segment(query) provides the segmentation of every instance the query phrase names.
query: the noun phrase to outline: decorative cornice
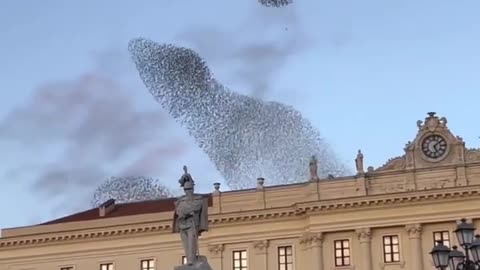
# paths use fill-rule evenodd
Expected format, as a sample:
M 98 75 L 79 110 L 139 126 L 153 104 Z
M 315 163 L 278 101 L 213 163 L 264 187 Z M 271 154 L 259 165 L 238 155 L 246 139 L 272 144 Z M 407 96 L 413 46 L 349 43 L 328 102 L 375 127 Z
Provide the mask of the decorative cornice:
M 161 225 L 140 227 L 136 227 L 121 229 L 115 229 L 107 230 L 96 232 L 80 233 L 76 233 L 61 235 L 40 235 L 37 237 L 14 239 L 11 240 L 7 238 L 5 239 L 0 239 L 0 248 L 7 247 L 21 246 L 39 244 L 49 244 L 53 242 L 59 242 L 75 240 L 87 240 L 106 237 L 129 235 L 133 234 L 146 233 L 165 231 L 171 230 L 171 224 L 163 224 Z
M 357 229 L 356 232 L 358 238 L 361 244 L 362 243 L 366 243 L 371 241 L 371 229 L 369 228 L 360 228 L 362 229 Z
M 430 201 L 442 199 L 465 198 L 480 195 L 480 189 L 474 189 L 470 186 L 466 187 L 445 189 L 438 189 L 434 190 L 405 192 L 401 194 L 395 194 L 396 196 L 392 198 L 391 194 L 382 194 L 370 196 L 364 196 L 345 198 L 341 200 L 337 200 L 337 199 L 324 202 L 306 203 L 301 203 L 297 204 L 297 212 L 304 214 L 312 212 L 330 211 L 334 210 L 378 206 L 398 205 L 401 204 L 415 202 Z
M 480 187 L 465 186 L 465 187 L 409 192 L 398 194 L 386 194 L 354 197 L 322 201 L 316 201 L 304 203 L 299 203 L 293 206 L 266 210 L 257 210 L 246 212 L 240 212 L 216 214 L 209 217 L 209 224 L 214 226 L 219 225 L 226 225 L 244 222 L 252 222 L 270 220 L 282 218 L 298 218 L 298 216 L 307 216 L 312 213 L 376 206 L 385 206 L 398 205 L 415 202 L 431 201 L 447 199 L 464 198 L 476 196 L 480 196 Z M 115 228 L 102 228 L 102 231 L 94 232 L 76 232 L 60 234 L 41 234 L 34 236 L 28 236 L 5 238 L 0 238 L 0 248 L 5 248 L 26 246 L 78 240 L 89 240 L 101 238 L 153 233 L 170 233 L 172 228 L 170 222 L 162 221 L 162 224 L 148 224 L 141 226 L 121 229 Z
M 372 171 L 366 173 L 367 178 L 376 177 L 390 176 L 397 175 L 403 175 L 407 173 L 413 173 L 432 172 L 432 167 L 417 167 L 415 168 L 410 168 L 390 170 L 379 170 L 380 168 L 375 169 Z M 438 164 L 434 167 L 436 171 L 443 171 L 449 169 L 455 169 L 459 167 L 469 167 L 480 166 L 480 159 L 477 161 L 471 161 L 463 163 L 456 163 Z
M 420 238 L 422 233 L 422 228 L 421 224 L 409 224 L 405 226 L 406 230 L 408 234 L 409 238 Z
M 262 209 L 258 209 L 261 211 L 252 211 L 249 213 L 241 212 L 236 212 L 226 213 L 209 217 L 209 224 L 218 224 L 233 223 L 245 221 L 249 221 L 262 220 L 283 218 L 287 217 L 291 217 L 297 215 L 296 210 L 289 207 L 287 208 L 279 208 L 272 211 L 267 212 Z

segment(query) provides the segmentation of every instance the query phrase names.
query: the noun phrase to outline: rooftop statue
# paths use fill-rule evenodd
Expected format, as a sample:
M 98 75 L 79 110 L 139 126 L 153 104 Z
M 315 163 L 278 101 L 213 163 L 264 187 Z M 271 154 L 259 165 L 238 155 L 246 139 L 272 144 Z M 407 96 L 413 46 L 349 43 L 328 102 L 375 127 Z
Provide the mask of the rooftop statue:
M 358 149 L 358 153 L 356 158 L 355 161 L 356 166 L 357 174 L 363 174 L 364 172 L 364 164 L 363 159 L 364 161 L 364 156 L 360 149 L 359 151 Z
M 208 230 L 208 198 L 194 193 L 194 182 L 192 177 L 187 171 L 187 166 L 183 167 L 184 173 L 179 182 L 185 193 L 185 195 L 180 197 L 175 203 L 175 208 L 173 224 L 173 233 L 180 233 L 181 240 L 183 245 L 185 254 L 187 261 L 186 265 L 178 266 L 174 270 L 212 270 L 209 265 L 205 256 L 200 256 L 199 252 L 198 241 L 199 237 L 203 232 Z

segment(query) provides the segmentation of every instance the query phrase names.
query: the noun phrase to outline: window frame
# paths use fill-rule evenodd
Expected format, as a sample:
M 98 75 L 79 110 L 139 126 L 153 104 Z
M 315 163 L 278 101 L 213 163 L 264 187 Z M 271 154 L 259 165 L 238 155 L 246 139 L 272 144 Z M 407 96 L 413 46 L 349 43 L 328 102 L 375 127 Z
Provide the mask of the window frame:
M 387 235 L 383 235 L 382 238 L 383 260 L 385 264 L 396 263 L 402 262 L 401 261 L 401 252 L 400 239 L 400 235 L 398 234 L 391 234 Z M 397 246 L 398 250 L 396 253 L 394 250 L 394 246 Z M 395 238 L 397 239 L 397 243 L 395 245 L 393 239 Z M 389 239 L 390 243 L 386 245 L 386 239 Z M 387 252 L 386 248 L 389 247 L 391 252 Z M 398 260 L 395 260 L 395 255 L 398 255 Z M 387 262 L 387 258 L 391 260 Z
M 450 248 L 451 248 L 450 230 L 440 230 L 438 231 L 433 231 L 432 235 L 433 239 L 433 243 L 435 247 L 437 245 L 437 241 L 442 241 L 444 245 Z M 436 239 L 436 235 L 439 234 L 440 234 L 440 239 L 438 240 Z M 444 233 L 448 234 L 447 235 L 447 239 L 444 239 Z M 445 241 L 449 242 L 447 243 L 449 244 L 445 244 Z
M 107 269 L 106 270 L 114 270 L 115 268 L 115 266 L 113 262 L 103 262 L 99 264 L 99 270 L 105 270 L 102 267 L 103 266 L 107 266 Z
M 351 250 L 352 252 L 351 245 L 351 240 L 348 238 L 344 238 L 340 239 L 337 239 L 333 240 L 333 244 L 334 260 L 335 267 L 347 267 L 352 265 L 352 261 Z M 337 251 L 341 252 L 341 256 L 337 256 Z M 345 247 L 344 243 L 347 242 L 349 247 Z M 338 264 L 337 261 L 339 259 L 341 260 L 341 264 Z M 340 243 L 340 248 L 337 248 L 337 243 Z M 345 255 L 345 250 L 348 250 L 348 255 Z M 344 262 L 348 257 L 348 263 Z
M 140 259 L 140 270 L 155 270 L 156 268 L 156 260 L 153 258 L 146 258 L 144 259 Z M 144 268 L 143 265 L 144 262 L 148 262 L 148 264 L 147 268 Z M 150 262 L 153 262 L 153 266 L 150 265 Z
M 232 270 L 248 270 L 248 250 L 246 249 L 240 249 L 236 250 L 232 250 Z M 239 261 L 240 265 L 239 267 L 236 267 L 235 264 L 236 261 Z M 239 255 L 239 259 L 237 259 L 236 260 L 235 255 L 237 252 Z M 246 265 L 243 265 L 242 261 L 245 260 Z M 245 258 L 242 257 L 242 254 L 245 253 Z
M 294 270 L 294 250 L 293 245 L 279 245 L 281 246 L 277 246 L 277 260 L 278 270 L 288 270 Z M 282 256 L 284 258 L 284 262 L 282 264 L 281 260 Z M 284 254 L 282 255 L 280 251 L 283 250 Z M 289 256 L 291 259 L 290 263 L 288 260 Z M 289 248 L 290 252 L 289 254 L 288 250 Z M 285 267 L 282 269 L 282 265 L 283 266 Z

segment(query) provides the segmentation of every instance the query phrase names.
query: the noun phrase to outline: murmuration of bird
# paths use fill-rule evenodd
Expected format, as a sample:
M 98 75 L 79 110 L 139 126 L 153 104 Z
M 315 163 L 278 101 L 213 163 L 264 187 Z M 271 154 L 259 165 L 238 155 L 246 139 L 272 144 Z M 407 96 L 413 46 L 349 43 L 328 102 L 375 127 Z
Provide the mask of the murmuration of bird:
M 169 44 L 161 44 L 142 38 L 130 40 L 128 48 L 142 80 L 156 101 L 193 136 L 199 147 L 207 154 L 230 188 L 237 189 L 254 187 L 258 177 L 271 179 L 272 183 L 283 184 L 308 180 L 308 169 L 310 157 L 315 154 L 321 162 L 318 166 L 318 174 L 323 177 L 329 174 L 338 175 L 344 171 L 344 167 L 328 157 L 332 156 L 318 132 L 303 115 L 292 107 L 276 102 L 267 102 L 232 91 L 214 79 L 206 63 L 194 50 Z
M 264 6 L 269 7 L 281 7 L 289 5 L 293 3 L 293 0 L 258 0 L 259 3 Z
M 140 176 L 133 176 L 131 177 L 110 177 L 95 190 L 91 203 L 92 207 L 97 207 L 108 200 L 113 198 L 118 203 L 125 203 L 166 198 L 173 196 L 169 189 L 162 185 L 159 180 L 153 178 Z

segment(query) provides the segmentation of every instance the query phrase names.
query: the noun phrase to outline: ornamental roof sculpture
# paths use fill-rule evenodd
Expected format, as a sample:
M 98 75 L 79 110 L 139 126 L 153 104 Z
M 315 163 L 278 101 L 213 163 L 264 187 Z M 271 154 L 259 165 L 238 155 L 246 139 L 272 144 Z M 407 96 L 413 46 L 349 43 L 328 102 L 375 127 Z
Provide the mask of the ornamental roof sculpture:
M 421 168 L 436 166 L 440 165 L 459 164 L 476 162 L 480 162 L 480 149 L 469 149 L 465 148 L 465 144 L 462 138 L 453 134 L 447 126 L 448 122 L 446 117 L 438 117 L 435 112 L 429 112 L 424 121 L 420 120 L 417 121 L 418 131 L 413 141 L 409 141 L 404 148 L 405 154 L 397 157 L 391 158 L 384 164 L 378 168 L 372 171 L 375 172 Z

